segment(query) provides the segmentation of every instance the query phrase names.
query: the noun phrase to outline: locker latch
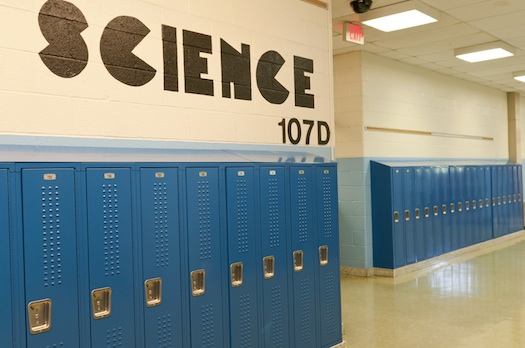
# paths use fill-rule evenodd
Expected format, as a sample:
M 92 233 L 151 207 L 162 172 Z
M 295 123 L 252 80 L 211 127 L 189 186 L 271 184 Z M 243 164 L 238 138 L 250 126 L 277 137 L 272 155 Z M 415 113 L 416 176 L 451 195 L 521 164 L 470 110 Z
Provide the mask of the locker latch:
M 231 286 L 234 287 L 240 287 L 243 283 L 243 263 L 241 262 L 237 262 L 239 263 L 234 263 L 230 265 L 231 277 Z
M 162 302 L 162 278 L 155 278 L 151 279 L 145 281 L 145 295 L 146 303 L 147 307 L 152 307 L 160 305 Z
M 318 248 L 320 249 L 319 250 L 320 266 L 324 266 L 328 265 L 328 246 L 322 246 Z
M 275 273 L 275 260 L 274 256 L 268 256 L 263 258 L 264 280 L 265 279 L 270 279 L 274 277 Z
M 420 210 L 421 209 L 417 208 L 415 210 L 415 216 L 416 220 L 419 220 L 420 218 Z
M 195 270 L 197 271 L 192 271 L 190 275 L 191 279 L 192 289 L 192 296 L 199 296 L 204 295 L 205 291 L 205 270 Z
M 49 331 L 51 328 L 52 306 L 52 301 L 49 299 L 45 299 L 43 300 L 35 301 L 28 303 L 28 313 L 30 333 L 33 334 L 38 334 Z
M 395 223 L 399 222 L 399 212 L 395 211 L 394 214 L 394 221 Z
M 111 288 L 107 287 L 93 290 L 91 294 L 92 294 L 92 304 L 93 316 L 95 320 L 97 320 L 109 317 L 111 314 L 111 302 L 112 292 Z
M 298 250 L 293 253 L 294 271 L 297 272 L 301 272 L 303 269 L 303 252 L 302 250 Z

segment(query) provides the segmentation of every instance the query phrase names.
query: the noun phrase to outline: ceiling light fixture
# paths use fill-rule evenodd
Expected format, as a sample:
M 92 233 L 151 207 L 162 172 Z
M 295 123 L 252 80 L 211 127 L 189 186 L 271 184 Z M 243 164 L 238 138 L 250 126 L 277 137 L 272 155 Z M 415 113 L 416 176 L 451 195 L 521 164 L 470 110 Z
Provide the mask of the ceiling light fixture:
M 511 46 L 502 42 L 499 41 L 495 42 L 456 49 L 454 52 L 456 57 L 465 61 L 472 63 L 502 58 L 509 57 L 514 55 L 515 49 Z
M 436 10 L 416 0 L 411 0 L 400 3 L 373 9 L 364 14 L 359 17 L 362 23 L 369 26 L 385 32 L 389 32 L 427 24 L 435 22 L 439 20 L 439 12 Z
M 516 80 L 521 82 L 525 82 L 525 71 L 521 71 L 517 72 L 514 72 L 513 74 L 513 78 Z

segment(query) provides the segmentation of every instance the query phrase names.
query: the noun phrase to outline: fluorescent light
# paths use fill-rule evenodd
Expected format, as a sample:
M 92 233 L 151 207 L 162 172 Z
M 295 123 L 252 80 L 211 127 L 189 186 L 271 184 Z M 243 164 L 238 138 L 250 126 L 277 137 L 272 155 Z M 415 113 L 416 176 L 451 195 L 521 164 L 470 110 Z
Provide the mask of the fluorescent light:
M 525 82 L 525 71 L 514 72 L 513 75 L 514 79 L 521 82 Z
M 471 63 L 489 60 L 503 58 L 513 56 L 515 51 L 513 47 L 502 42 L 494 42 L 490 43 L 479 45 L 456 49 L 455 52 L 455 56 L 460 59 L 464 60 Z
M 389 32 L 408 28 L 436 22 L 439 18 L 439 12 L 436 10 L 418 1 L 412 0 L 371 10 L 364 14 L 360 15 L 361 22 L 366 25 L 385 32 Z

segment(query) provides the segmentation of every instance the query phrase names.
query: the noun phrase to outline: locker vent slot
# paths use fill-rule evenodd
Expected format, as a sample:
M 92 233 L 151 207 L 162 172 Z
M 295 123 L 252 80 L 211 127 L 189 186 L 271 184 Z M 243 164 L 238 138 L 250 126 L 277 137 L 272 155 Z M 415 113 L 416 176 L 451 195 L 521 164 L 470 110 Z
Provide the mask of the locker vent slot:
M 250 310 L 251 312 L 251 303 L 249 294 L 245 294 L 239 298 L 240 306 L 239 308 L 240 312 L 240 347 L 250 347 L 252 339 L 252 333 L 250 329 L 251 325 Z
M 123 338 L 122 333 L 122 329 L 123 328 L 119 327 L 118 328 L 112 329 L 106 331 L 106 341 L 107 345 L 106 348 L 121 348 L 122 346 L 122 340 Z
M 297 196 L 298 202 L 298 206 L 297 208 L 299 224 L 298 229 L 299 240 L 301 243 L 308 242 L 308 222 L 309 216 L 308 218 L 307 203 L 307 182 L 306 178 L 302 177 L 298 179 Z
M 249 252 L 249 234 L 248 211 L 248 207 L 247 180 L 243 178 L 244 179 L 238 179 L 236 183 L 237 224 L 238 240 L 237 238 L 238 246 L 238 252 L 241 254 Z
M 155 250 L 156 266 L 159 268 L 169 266 L 169 250 L 168 215 L 167 182 L 153 184 L 154 198 L 154 219 L 155 241 Z
M 310 293 L 310 286 L 309 279 L 303 279 L 300 283 L 300 298 L 301 318 L 298 320 L 301 320 L 301 344 L 308 345 L 312 339 L 312 330 L 309 313 L 311 307 L 309 295 Z
M 212 248 L 211 244 L 212 240 L 211 231 L 211 218 L 210 189 L 210 185 L 209 181 L 202 180 L 198 184 L 198 192 L 199 226 L 200 248 L 200 259 L 203 260 L 210 259 L 212 256 Z
M 28 310 L 29 328 L 31 334 L 38 334 L 46 332 L 51 329 L 52 309 L 52 303 L 50 299 L 45 299 L 43 300 L 35 301 L 28 303 Z
M 201 312 L 202 332 L 201 334 L 203 347 L 214 347 L 215 336 L 214 319 L 214 309 L 212 304 L 202 306 Z
M 269 183 L 268 193 L 269 201 L 269 224 L 270 232 L 269 230 L 270 244 L 271 247 L 278 247 L 280 244 L 280 206 L 279 198 L 278 181 L 276 178 L 271 178 L 268 183 Z
M 322 182 L 323 188 L 322 186 L 323 192 L 323 218 L 324 238 L 332 238 L 332 206 L 331 201 L 332 203 L 331 189 L 332 181 L 329 176 L 324 176 Z
M 272 287 L 271 294 L 271 302 L 272 314 L 271 316 L 273 325 L 272 326 L 272 347 L 284 347 L 283 336 L 283 311 L 282 294 L 282 290 L 280 286 Z
M 44 287 L 61 285 L 62 281 L 61 247 L 60 212 L 60 190 L 59 186 L 41 186 L 42 204 L 42 227 L 43 267 Z
M 337 293 L 336 288 L 338 284 L 335 279 L 337 279 L 332 272 L 326 274 L 325 281 L 325 298 L 326 308 L 321 309 L 326 312 L 328 315 L 326 319 L 326 325 L 327 335 L 331 336 L 336 333 L 338 323 L 337 322 L 337 317 L 332 313 L 336 313 L 336 299 Z
M 171 315 L 165 315 L 167 316 L 162 316 L 157 319 L 158 348 L 170 348 L 173 346 L 172 339 L 172 330 Z
M 119 228 L 118 193 L 117 184 L 109 184 L 105 185 L 102 185 L 103 220 L 104 232 L 104 246 L 105 276 L 111 276 L 120 274 L 120 261 L 119 238 Z

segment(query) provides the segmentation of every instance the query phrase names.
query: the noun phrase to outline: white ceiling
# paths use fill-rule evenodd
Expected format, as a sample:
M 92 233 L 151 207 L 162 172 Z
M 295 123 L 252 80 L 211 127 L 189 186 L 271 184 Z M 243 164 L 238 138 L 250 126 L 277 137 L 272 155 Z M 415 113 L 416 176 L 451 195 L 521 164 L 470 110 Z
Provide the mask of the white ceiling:
M 363 25 L 365 36 L 365 44 L 361 45 L 344 42 L 341 35 L 343 22 L 359 22 L 359 15 L 353 12 L 349 4 L 350 0 L 332 0 L 333 36 L 333 55 L 356 51 L 365 51 L 444 74 L 471 81 L 504 91 L 525 93 L 525 84 L 513 79 L 513 72 L 525 70 L 525 0 L 419 0 L 440 12 L 440 20 L 435 23 L 414 28 L 387 33 Z M 516 56 L 486 62 L 468 63 L 454 57 L 454 49 L 494 41 L 502 41 L 516 48 Z M 402 2 L 402 0 L 373 0 L 372 9 Z

